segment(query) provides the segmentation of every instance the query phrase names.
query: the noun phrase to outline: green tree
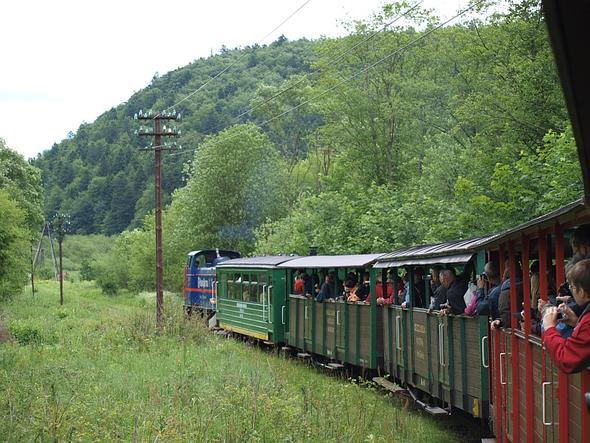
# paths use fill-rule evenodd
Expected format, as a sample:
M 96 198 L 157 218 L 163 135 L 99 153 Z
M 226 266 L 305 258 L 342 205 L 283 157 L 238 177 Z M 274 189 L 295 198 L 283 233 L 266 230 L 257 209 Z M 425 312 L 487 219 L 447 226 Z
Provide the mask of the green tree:
M 207 138 L 197 152 L 189 171 L 190 178 L 185 187 L 176 192 L 170 212 L 177 227 L 174 234 L 189 239 L 199 247 L 222 247 L 239 249 L 243 252 L 251 251 L 253 240 L 253 230 L 267 219 L 275 219 L 285 214 L 286 202 L 286 187 L 287 183 L 284 164 L 266 135 L 254 125 L 236 125 L 224 131 L 217 136 Z
M 20 291 L 26 282 L 27 276 L 27 272 L 30 268 L 30 233 L 27 228 L 27 216 L 25 210 L 21 209 L 16 201 L 12 199 L 7 189 L 0 189 L 0 300 L 15 294 Z
M 39 170 L 27 163 L 21 155 L 7 147 L 3 139 L 0 138 L 0 189 L 6 190 L 9 194 L 25 212 L 26 216 L 26 224 L 30 230 L 36 231 L 42 222 L 43 218 L 41 175 Z

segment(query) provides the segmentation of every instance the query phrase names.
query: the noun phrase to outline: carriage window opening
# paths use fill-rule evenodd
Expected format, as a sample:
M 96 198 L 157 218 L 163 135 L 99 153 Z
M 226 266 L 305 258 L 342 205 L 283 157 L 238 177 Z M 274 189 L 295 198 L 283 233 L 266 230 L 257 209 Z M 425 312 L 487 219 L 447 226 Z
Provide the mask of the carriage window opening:
M 249 298 L 250 278 L 250 276 L 246 274 L 245 276 L 244 274 L 242 279 L 241 286 L 241 291 L 238 298 L 242 301 L 243 301 L 247 302 Z
M 198 256 L 194 257 L 194 262 L 193 266 L 200 268 L 204 267 L 205 265 L 205 258 L 201 255 L 202 256 Z
M 250 285 L 249 298 L 248 302 L 252 302 L 254 303 L 258 302 L 258 286 L 259 286 L 257 281 L 251 281 Z M 253 279 L 256 279 L 257 276 L 253 275 Z
M 268 285 L 267 280 L 267 275 L 265 274 L 262 274 L 258 275 L 258 287 L 257 302 L 262 304 L 263 300 L 263 296 L 264 294 L 265 296 Z
M 228 292 L 228 298 L 233 299 L 239 299 L 241 298 L 241 294 L 242 278 L 240 274 L 234 274 L 233 280 L 228 281 L 228 285 L 231 289 Z

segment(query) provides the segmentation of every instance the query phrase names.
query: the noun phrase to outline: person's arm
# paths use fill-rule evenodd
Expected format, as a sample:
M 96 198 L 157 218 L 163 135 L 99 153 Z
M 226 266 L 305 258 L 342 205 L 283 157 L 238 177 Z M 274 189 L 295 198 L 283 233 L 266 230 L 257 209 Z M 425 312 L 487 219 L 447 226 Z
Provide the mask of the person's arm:
M 559 313 L 556 307 L 550 307 L 545 314 L 543 321 L 545 330 L 543 334 L 543 341 L 552 361 L 559 369 L 568 374 L 579 371 L 579 369 L 590 363 L 590 319 L 586 319 L 575 328 L 570 338 L 564 339 L 558 332 L 555 327 Z

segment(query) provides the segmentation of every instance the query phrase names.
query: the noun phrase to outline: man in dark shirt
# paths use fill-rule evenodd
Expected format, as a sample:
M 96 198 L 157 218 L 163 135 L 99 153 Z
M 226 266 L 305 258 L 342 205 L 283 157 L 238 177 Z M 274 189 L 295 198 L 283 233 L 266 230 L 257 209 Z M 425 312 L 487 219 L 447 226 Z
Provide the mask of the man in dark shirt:
M 359 287 L 356 291 L 356 295 L 359 299 L 361 301 L 365 301 L 370 294 L 370 275 L 367 271 L 363 273 L 363 279 L 361 283 L 360 281 Z
M 429 306 L 429 313 L 433 310 L 440 310 L 442 304 L 446 303 L 447 300 L 446 295 L 446 288 L 442 286 L 440 278 L 442 267 L 436 264 L 431 270 L 431 287 L 432 301 Z
M 334 276 L 330 272 L 326 277 L 324 282 L 321 287 L 319 292 L 316 297 L 316 301 L 322 302 L 328 299 L 334 298 L 334 293 L 333 295 L 332 287 L 334 280 Z
M 498 267 L 494 262 L 487 262 L 484 268 L 484 274 L 481 275 L 477 282 L 477 289 L 476 294 L 477 298 L 476 311 L 478 315 L 487 315 L 494 319 L 499 318 L 498 304 L 500 292 L 500 279 Z M 489 282 L 490 285 L 489 290 L 486 291 L 485 285 Z
M 440 310 L 442 315 L 451 314 L 459 315 L 463 313 L 466 307 L 464 299 L 464 295 L 467 290 L 468 282 L 464 279 L 457 279 L 455 269 L 452 268 L 441 271 L 442 278 L 441 279 L 442 286 L 446 288 L 447 306 Z

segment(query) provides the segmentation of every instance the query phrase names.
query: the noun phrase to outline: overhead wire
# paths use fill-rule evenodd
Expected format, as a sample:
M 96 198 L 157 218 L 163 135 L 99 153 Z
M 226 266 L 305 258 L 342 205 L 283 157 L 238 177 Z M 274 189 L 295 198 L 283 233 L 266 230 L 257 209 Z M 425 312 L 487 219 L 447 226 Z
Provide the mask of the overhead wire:
M 333 64 L 339 61 L 353 50 L 365 43 L 414 10 L 424 1 L 420 0 L 411 7 L 393 19 L 361 41 L 350 47 L 344 50 L 334 58 L 328 60 L 327 64 Z M 263 102 L 250 107 L 231 119 L 235 124 L 244 116 L 251 113 L 255 110 L 261 108 L 287 92 L 293 89 L 305 81 L 307 77 L 302 77 L 301 79 L 292 84 L 268 98 Z M 227 126 L 227 123 L 214 128 L 209 132 L 213 133 L 217 132 Z
M 165 109 L 165 111 L 168 111 L 182 103 L 192 97 L 199 92 L 204 88 L 210 83 L 215 80 L 220 76 L 245 57 L 249 53 L 245 52 L 244 53 L 227 66 L 213 77 L 208 80 L 200 86 L 195 90 L 180 100 L 173 105 Z M 286 18 L 262 38 L 261 41 L 265 40 L 282 26 L 306 6 L 311 0 L 307 0 L 302 4 Z
M 342 80 L 326 90 L 312 97 L 261 123 L 260 126 L 264 126 L 285 115 L 298 109 L 303 106 L 324 96 L 343 84 L 355 78 L 387 60 L 395 56 L 411 47 L 454 20 L 458 18 L 481 4 L 485 2 L 485 0 L 473 3 L 468 7 L 462 10 L 455 15 L 429 30 L 417 38 L 391 53 L 385 56 L 373 63 Z M 180 155 L 196 151 L 198 148 L 193 149 L 180 152 L 170 155 Z M 231 140 L 233 136 L 228 139 Z M 234 137 L 239 135 L 238 133 Z

